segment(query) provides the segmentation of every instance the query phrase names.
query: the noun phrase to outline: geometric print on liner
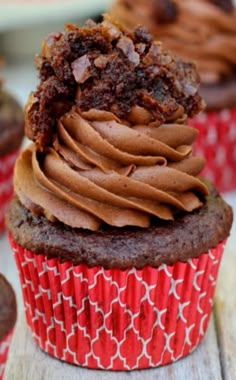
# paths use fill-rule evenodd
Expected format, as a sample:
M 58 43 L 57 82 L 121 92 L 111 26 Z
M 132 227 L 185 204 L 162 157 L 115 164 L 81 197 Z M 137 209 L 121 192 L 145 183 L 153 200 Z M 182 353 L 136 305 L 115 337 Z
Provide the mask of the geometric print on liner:
M 212 307 L 215 285 L 224 243 L 219 244 L 216 248 L 184 263 L 178 262 L 171 266 L 163 264 L 158 268 L 145 267 L 141 270 L 133 268 L 122 271 L 118 269 L 105 270 L 101 267 L 89 268 L 85 265 L 71 266 L 69 262 L 61 263 L 56 259 L 47 260 L 44 255 L 36 255 L 18 246 L 10 237 L 22 287 L 27 323 L 31 330 L 35 341 L 41 348 L 56 358 L 84 367 L 117 370 L 128 370 L 160 366 L 175 361 L 193 351 L 201 341 L 206 331 Z
M 4 224 L 5 212 L 9 202 L 12 197 L 13 193 L 13 180 L 12 180 L 15 161 L 19 153 L 19 149 L 18 149 L 11 152 L 1 157 L 0 158 L 0 232 L 4 229 Z
M 236 108 L 231 109 L 226 109 L 216 112 L 204 112 L 196 116 L 194 119 L 190 120 L 190 125 L 198 129 L 199 133 L 198 137 L 193 145 L 193 151 L 195 155 L 202 156 L 206 159 L 206 165 L 201 175 L 205 177 L 209 180 L 214 183 L 217 188 L 222 192 L 236 190 L 236 178 L 235 174 L 236 164 Z

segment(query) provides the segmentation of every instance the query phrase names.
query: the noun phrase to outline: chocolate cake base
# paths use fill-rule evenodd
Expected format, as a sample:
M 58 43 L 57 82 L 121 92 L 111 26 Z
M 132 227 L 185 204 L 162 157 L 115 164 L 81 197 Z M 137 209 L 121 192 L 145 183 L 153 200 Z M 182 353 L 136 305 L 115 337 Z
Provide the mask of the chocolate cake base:
M 49 258 L 57 257 L 61 262 L 70 261 L 75 265 L 84 263 L 91 267 L 100 265 L 106 268 L 116 268 L 124 269 L 130 267 L 142 268 L 147 265 L 158 267 L 163 263 L 172 264 L 177 261 L 185 261 L 207 251 L 214 247 L 228 236 L 232 222 L 232 210 L 220 196 L 213 186 L 209 185 L 210 194 L 202 207 L 191 213 L 183 213 L 178 215 L 175 221 L 167 222 L 155 220 L 151 226 L 146 229 L 129 227 L 123 228 L 114 228 L 105 226 L 97 232 L 72 228 L 59 222 L 54 223 L 50 222 L 43 216 L 35 216 L 22 205 L 16 197 L 12 200 L 6 216 L 6 223 L 9 231 L 16 243 L 37 254 L 44 254 Z

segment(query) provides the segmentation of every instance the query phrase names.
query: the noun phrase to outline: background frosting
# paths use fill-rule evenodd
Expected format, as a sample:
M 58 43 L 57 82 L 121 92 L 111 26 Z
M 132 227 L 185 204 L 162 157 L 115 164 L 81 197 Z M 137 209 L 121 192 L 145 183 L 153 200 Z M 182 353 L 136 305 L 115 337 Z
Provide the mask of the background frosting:
M 235 74 L 236 69 L 236 12 L 235 8 L 232 12 L 226 12 L 219 7 L 206 0 L 176 0 L 172 3 L 176 5 L 177 12 L 175 19 L 171 22 L 159 22 L 155 9 L 155 1 L 150 1 L 148 6 L 146 1 L 138 0 L 134 2 L 127 0 L 118 0 L 112 7 L 111 12 L 114 18 L 126 26 L 131 28 L 138 24 L 145 25 L 154 36 L 163 42 L 166 47 L 170 49 L 184 59 L 188 60 L 190 59 L 196 62 L 201 78 L 204 83 L 213 83 L 219 81 L 223 78 Z

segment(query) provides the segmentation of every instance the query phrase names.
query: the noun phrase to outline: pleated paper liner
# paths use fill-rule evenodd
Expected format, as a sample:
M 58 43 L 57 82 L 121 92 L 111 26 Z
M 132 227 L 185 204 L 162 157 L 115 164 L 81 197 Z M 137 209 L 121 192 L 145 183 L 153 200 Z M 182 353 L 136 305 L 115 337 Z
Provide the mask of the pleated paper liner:
M 4 379 L 3 378 L 5 368 L 7 359 L 8 353 L 10 346 L 12 338 L 13 332 L 13 330 L 11 330 L 0 342 L 0 380 Z
M 19 273 L 24 301 L 27 323 L 37 344 L 49 354 L 64 361 L 85 367 L 114 370 L 129 370 L 160 366 L 177 360 L 193 351 L 202 339 L 206 331 L 212 307 L 217 274 L 224 246 L 224 242 L 196 258 L 189 260 L 185 263 L 177 262 L 172 266 L 162 265 L 158 268 L 145 267 L 141 270 L 131 268 L 126 270 L 114 269 L 105 270 L 101 267 L 90 268 L 85 265 L 72 266 L 69 262 L 61 263 L 56 259 L 47 260 L 44 255 L 37 255 L 17 245 L 10 236 L 10 239 Z
M 17 149 L 5 155 L 0 157 L 0 233 L 4 230 L 4 226 L 5 212 L 8 204 L 12 197 L 13 193 L 13 173 L 15 161 L 19 153 L 19 149 Z
M 236 174 L 235 176 L 236 166 L 236 108 L 228 109 L 215 112 L 206 112 L 200 114 L 190 121 L 190 125 L 196 127 L 199 131 L 199 135 L 193 146 L 194 155 L 195 154 L 205 157 L 206 161 L 206 165 L 202 175 L 210 180 L 222 192 L 232 191 L 236 189 Z

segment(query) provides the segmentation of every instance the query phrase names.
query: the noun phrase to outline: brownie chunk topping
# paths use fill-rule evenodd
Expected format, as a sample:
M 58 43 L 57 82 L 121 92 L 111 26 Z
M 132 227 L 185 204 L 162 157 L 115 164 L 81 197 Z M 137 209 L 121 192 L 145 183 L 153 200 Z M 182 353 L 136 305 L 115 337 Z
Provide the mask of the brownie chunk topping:
M 173 116 L 181 106 L 187 115 L 193 116 L 203 108 L 203 103 L 198 93 L 199 79 L 193 64 L 184 62 L 163 49 L 161 44 L 153 41 L 151 36 L 144 28 L 139 26 L 132 32 L 123 31 L 121 27 L 113 23 L 106 17 L 102 23 L 96 24 L 90 21 L 82 28 L 72 25 L 67 25 L 64 32 L 50 34 L 43 42 L 41 55 L 36 57 L 36 64 L 39 71 L 40 82 L 35 92 L 31 94 L 26 109 L 26 133 L 29 138 L 36 142 L 37 148 L 42 151 L 52 144 L 56 123 L 61 116 L 71 109 L 74 104 L 83 112 L 93 108 L 112 112 L 122 119 L 127 118 L 133 106 L 140 106 L 146 109 L 158 120 L 162 123 Z

